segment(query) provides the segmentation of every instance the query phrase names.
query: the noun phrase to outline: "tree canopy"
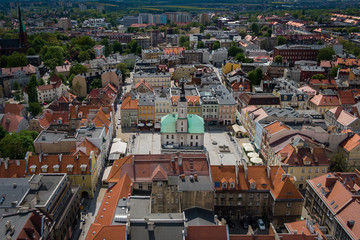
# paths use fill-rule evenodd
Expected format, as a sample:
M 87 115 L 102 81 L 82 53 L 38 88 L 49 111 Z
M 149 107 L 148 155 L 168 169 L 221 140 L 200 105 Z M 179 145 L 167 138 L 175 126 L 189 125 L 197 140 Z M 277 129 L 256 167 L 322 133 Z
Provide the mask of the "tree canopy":
M 334 50 L 330 47 L 326 47 L 321 49 L 320 48 L 318 55 L 317 59 L 319 60 L 317 61 L 326 60 L 331 60 L 335 54 Z
M 211 49 L 216 50 L 220 48 L 220 42 L 219 41 L 215 41 L 213 45 L 213 48 Z
M 6 134 L 0 141 L 0 156 L 4 158 L 8 157 L 11 159 L 24 159 L 25 157 L 26 152 L 31 151 L 29 152 L 34 152 L 33 142 L 36 138 L 38 136 L 38 132 L 33 131 L 29 131 L 23 130 L 18 133 Z

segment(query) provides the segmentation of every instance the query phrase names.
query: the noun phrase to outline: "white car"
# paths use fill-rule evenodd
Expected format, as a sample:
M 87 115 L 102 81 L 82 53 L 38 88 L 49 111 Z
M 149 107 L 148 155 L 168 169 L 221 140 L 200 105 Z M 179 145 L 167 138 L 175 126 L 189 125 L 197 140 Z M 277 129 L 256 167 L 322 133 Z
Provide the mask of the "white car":
M 260 230 L 265 230 L 265 228 L 266 230 L 265 225 L 262 219 L 258 219 L 257 222 Z

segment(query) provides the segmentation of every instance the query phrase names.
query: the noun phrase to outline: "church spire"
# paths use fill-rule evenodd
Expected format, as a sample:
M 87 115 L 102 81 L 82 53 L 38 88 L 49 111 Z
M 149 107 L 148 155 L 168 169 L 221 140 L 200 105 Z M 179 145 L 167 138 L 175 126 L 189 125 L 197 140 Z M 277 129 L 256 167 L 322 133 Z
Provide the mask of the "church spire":
M 25 26 L 23 22 L 21 11 L 19 1 L 18 2 L 18 20 L 19 26 L 18 24 L 19 30 L 18 28 L 19 32 L 19 33 L 23 33 L 27 30 L 25 30 Z

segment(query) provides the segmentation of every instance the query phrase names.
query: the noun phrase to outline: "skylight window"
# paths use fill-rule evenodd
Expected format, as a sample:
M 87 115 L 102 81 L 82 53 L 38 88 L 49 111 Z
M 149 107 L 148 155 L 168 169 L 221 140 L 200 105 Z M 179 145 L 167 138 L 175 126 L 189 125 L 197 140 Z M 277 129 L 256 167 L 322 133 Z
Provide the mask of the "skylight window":
M 336 209 L 338 207 L 337 203 L 333 208 L 334 209 Z
M 329 204 L 332 205 L 336 202 L 334 201 L 333 201 Z
M 321 183 L 318 183 L 317 186 L 318 188 L 321 187 Z

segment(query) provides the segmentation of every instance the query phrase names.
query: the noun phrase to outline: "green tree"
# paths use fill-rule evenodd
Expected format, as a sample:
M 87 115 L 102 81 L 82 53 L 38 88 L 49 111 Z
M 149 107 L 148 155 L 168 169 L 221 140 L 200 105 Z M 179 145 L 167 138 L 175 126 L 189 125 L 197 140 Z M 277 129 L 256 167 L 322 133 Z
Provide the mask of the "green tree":
M 117 41 L 116 40 L 113 44 L 113 50 L 115 53 L 118 52 L 121 54 L 123 53 L 123 49 L 121 43 Z
M 191 49 L 190 44 L 190 42 L 188 41 L 186 41 L 183 46 L 184 47 L 188 50 Z
M 57 66 L 63 65 L 64 57 L 65 53 L 63 48 L 59 46 L 52 46 L 48 47 L 43 47 L 45 48 L 41 51 L 43 52 L 42 57 L 46 66 L 47 66 L 51 69 L 53 69 Z
M 0 67 L 2 68 L 6 68 L 7 66 L 7 56 L 3 55 L 0 57 Z
M 27 64 L 27 59 L 25 55 L 17 52 L 15 52 L 10 55 L 10 56 L 7 57 L 7 66 L 8 68 L 13 67 L 17 67 L 26 66 Z
M 278 55 L 274 58 L 274 62 L 277 63 L 282 63 L 283 61 L 283 57 L 280 55 Z
M 234 42 L 228 50 L 228 56 L 234 57 L 238 55 L 236 54 L 243 53 L 243 49 L 242 49 L 238 47 L 237 47 L 235 43 Z
M 286 38 L 282 36 L 279 36 L 277 37 L 278 45 L 282 45 L 286 44 Z
M 7 129 L 6 131 L 1 125 L 0 127 L 0 141 L 5 137 L 8 132 L 7 133 Z
M 73 75 L 72 74 L 76 75 L 84 73 L 86 73 L 88 69 L 83 65 L 79 63 L 75 63 L 77 64 L 71 66 L 70 70 L 69 75 Z
M 338 70 L 340 67 L 338 66 L 336 66 L 332 68 L 330 74 L 332 78 L 333 76 L 333 78 L 337 76 Z
M 36 55 L 35 49 L 33 48 L 29 48 L 28 53 L 28 55 Z
M 116 65 L 116 68 L 121 71 L 122 75 L 122 80 L 124 83 L 126 78 L 130 77 L 130 72 L 125 63 L 120 63 Z
M 320 49 L 317 57 L 318 61 L 325 60 L 331 60 L 335 54 L 334 50 L 330 47 L 326 47 L 321 49 Z
M 30 102 L 29 105 L 29 112 L 30 112 L 33 117 L 34 115 L 34 117 L 38 115 L 42 112 L 42 108 L 40 104 L 41 103 L 35 102 Z
M 313 79 L 323 79 L 326 77 L 322 74 L 315 74 L 317 75 L 313 75 L 312 78 Z
M 330 171 L 333 172 L 346 172 L 348 170 L 346 166 L 346 160 L 345 155 L 341 153 L 337 153 L 331 158 L 330 163 Z
M 181 37 L 180 35 L 179 43 L 180 47 L 184 47 L 185 42 L 189 41 L 188 40 L 188 38 L 186 36 L 182 35 Z
M 206 39 L 210 39 L 211 37 L 211 36 L 208 32 L 205 36 Z
M 102 84 L 101 79 L 97 78 L 93 80 L 90 84 L 90 90 L 98 88 L 101 88 L 102 86 Z
M 32 75 L 28 83 L 27 87 L 28 99 L 29 103 L 36 102 L 38 102 L 37 95 L 37 91 L 36 87 L 38 86 L 38 83 L 35 75 Z
M 258 69 L 251 71 L 248 73 L 248 77 L 251 83 L 251 85 L 258 85 L 260 84 L 263 77 L 263 75 L 262 70 L 258 68 Z
M 1 139 L 0 144 L 0 156 L 4 158 L 8 157 L 11 159 L 24 159 L 25 155 L 28 151 L 32 152 L 34 151 L 33 142 L 35 140 L 38 135 L 38 133 L 33 131 L 27 131 L 23 130 L 18 133 L 7 134 Z
M 250 26 L 251 31 L 257 35 L 259 32 L 259 27 L 257 23 L 252 23 Z
M 38 83 L 39 87 L 41 85 L 45 85 L 45 82 L 43 78 L 40 78 Z
M 81 51 L 78 56 L 80 62 L 84 62 L 90 60 L 90 55 L 88 51 Z
M 205 45 L 203 41 L 198 41 L 197 43 L 197 47 L 198 49 L 205 48 Z
M 219 41 L 215 41 L 213 45 L 213 46 L 212 50 L 216 50 L 220 48 L 220 42 Z

